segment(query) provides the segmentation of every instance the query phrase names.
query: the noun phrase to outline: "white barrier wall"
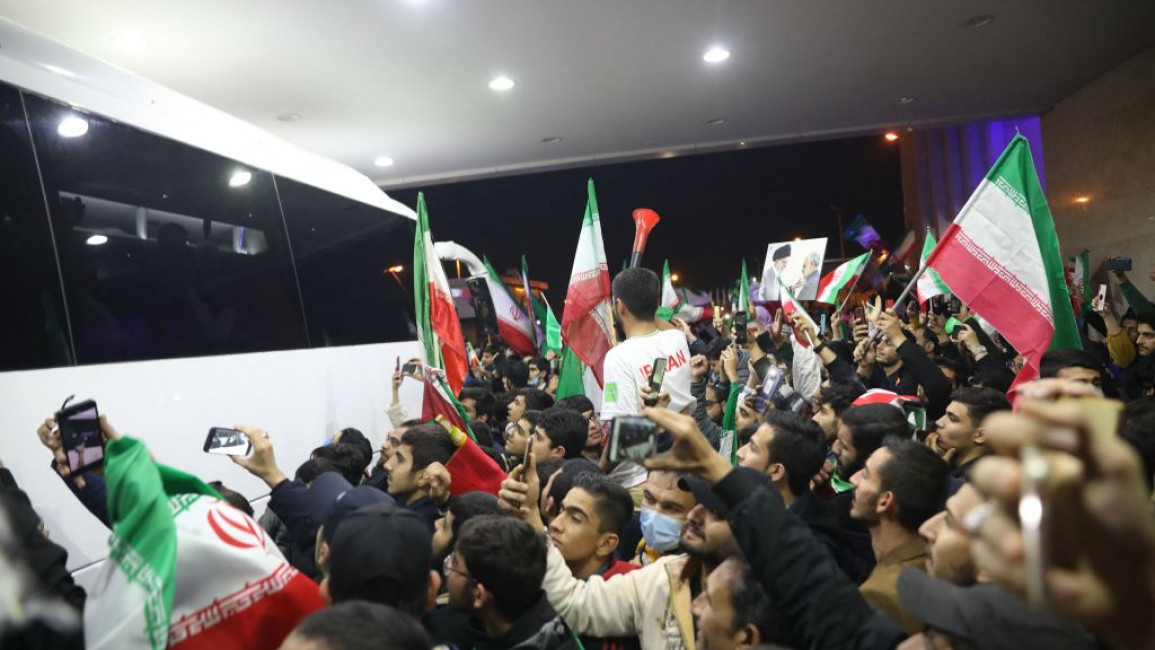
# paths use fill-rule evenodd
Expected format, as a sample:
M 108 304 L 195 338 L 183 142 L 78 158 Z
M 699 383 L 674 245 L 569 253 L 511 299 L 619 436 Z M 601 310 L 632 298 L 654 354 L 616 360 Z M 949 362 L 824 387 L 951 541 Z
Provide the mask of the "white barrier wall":
M 51 454 L 39 441 L 35 430 L 45 418 L 53 415 L 67 396 L 75 394 L 77 400 L 92 398 L 120 432 L 144 440 L 157 461 L 196 475 L 206 481 L 217 480 L 248 497 L 260 512 L 267 501 L 268 487 L 226 457 L 203 454 L 202 446 L 210 426 L 248 425 L 269 431 L 280 467 L 290 478 L 298 465 L 332 433 L 346 427 L 359 428 L 377 448 L 391 425 L 385 412 L 391 399 L 389 385 L 396 358 L 408 359 L 419 354 L 417 342 L 411 342 L 77 367 L 0 374 L 0 460 L 11 470 L 44 521 L 51 538 L 69 551 L 68 566 L 84 584 L 107 553 L 108 529 L 86 511 L 49 466 Z M 414 380 L 406 380 L 400 396 L 412 416 L 420 415 L 421 388 Z

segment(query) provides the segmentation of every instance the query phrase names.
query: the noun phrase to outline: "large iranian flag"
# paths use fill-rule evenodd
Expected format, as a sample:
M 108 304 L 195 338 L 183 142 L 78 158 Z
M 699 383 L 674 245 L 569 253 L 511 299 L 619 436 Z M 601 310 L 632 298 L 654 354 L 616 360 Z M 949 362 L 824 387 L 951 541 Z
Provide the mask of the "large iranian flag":
M 934 297 L 951 293 L 950 289 L 942 279 L 938 272 L 931 268 L 927 269 L 916 283 L 917 297 L 920 305 L 925 305 L 928 300 Z M 920 265 L 926 265 L 927 261 L 937 244 L 936 239 L 928 227 L 926 234 L 920 260 Z
M 603 361 L 612 346 L 613 335 L 611 286 L 601 232 L 599 214 L 593 182 L 591 178 L 588 182 L 588 197 L 567 293 L 562 322 L 563 337 L 574 353 L 593 373 L 599 386 L 603 385 Z
M 1020 135 L 1016 135 L 968 201 L 927 260 L 927 268 L 933 268 L 961 301 L 992 324 L 1027 361 L 1015 383 L 1034 378 L 1038 373 L 1040 358 L 1050 348 L 1081 348 L 1064 275 L 1063 263 L 1052 218 L 1037 176 L 1027 140 Z
M 274 650 L 303 617 L 323 606 L 317 585 L 286 562 L 274 542 L 254 520 L 225 502 L 198 478 L 153 462 L 146 447 L 135 439 L 124 437 L 107 443 L 105 468 L 112 533 L 109 557 L 91 589 L 84 614 L 86 647 L 92 650 L 243 650 Z
M 817 294 L 815 301 L 833 305 L 837 303 L 840 292 L 845 288 L 854 286 L 870 259 L 872 253 L 868 252 L 845 262 L 820 279 Z
M 660 305 L 657 311 L 656 317 L 662 320 L 669 321 L 677 313 L 682 302 L 682 300 L 672 283 L 668 260 L 664 260 L 661 282 L 661 300 Z
M 507 286 L 485 257 L 483 262 L 487 272 L 486 280 L 492 300 L 498 323 L 499 334 L 506 343 L 521 355 L 535 354 L 534 336 L 530 319 L 509 291 Z
M 428 217 L 423 193 L 418 193 L 417 222 L 414 245 L 414 294 L 417 330 L 422 346 L 424 364 L 445 369 L 447 381 L 455 394 L 463 387 L 467 369 L 467 359 L 463 336 L 446 275 L 434 248 L 428 225 Z

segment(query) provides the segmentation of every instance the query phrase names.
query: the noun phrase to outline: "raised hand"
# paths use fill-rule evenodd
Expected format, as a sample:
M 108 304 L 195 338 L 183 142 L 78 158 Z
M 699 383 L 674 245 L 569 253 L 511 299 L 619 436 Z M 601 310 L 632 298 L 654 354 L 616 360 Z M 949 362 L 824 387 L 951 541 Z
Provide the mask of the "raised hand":
M 287 479 L 277 465 L 273 446 L 267 432 L 260 429 L 244 426 L 235 426 L 234 428 L 243 433 L 249 440 L 252 446 L 252 451 L 249 457 L 230 456 L 233 462 L 242 467 L 258 478 L 262 480 L 271 488 Z
M 693 417 L 665 409 L 647 408 L 642 411 L 642 415 L 670 433 L 674 440 L 671 449 L 666 453 L 646 459 L 644 464 L 647 469 L 692 473 L 700 476 L 712 484 L 721 480 L 731 469 L 730 463 L 715 451 L 697 425 Z
M 439 462 L 434 462 L 426 467 L 422 475 L 418 480 L 418 486 L 426 490 L 431 499 L 439 505 L 443 505 L 448 501 L 450 496 L 451 476 L 446 467 Z
M 541 517 L 539 505 L 540 493 L 540 482 L 537 474 L 535 454 L 529 452 L 525 463 L 514 468 L 502 483 L 498 494 L 500 507 L 517 515 L 536 529 L 544 529 L 544 523 Z
M 698 382 L 702 381 L 708 376 L 709 370 L 709 364 L 707 358 L 703 355 L 696 355 L 691 358 L 691 377 L 693 382 Z

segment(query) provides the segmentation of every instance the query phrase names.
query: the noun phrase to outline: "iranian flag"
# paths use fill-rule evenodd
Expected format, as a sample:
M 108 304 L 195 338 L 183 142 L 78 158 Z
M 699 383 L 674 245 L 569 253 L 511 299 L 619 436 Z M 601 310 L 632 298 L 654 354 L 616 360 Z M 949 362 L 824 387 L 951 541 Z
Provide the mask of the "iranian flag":
M 434 249 L 428 223 L 428 217 L 423 193 L 418 193 L 417 222 L 414 245 L 414 293 L 417 333 L 422 345 L 424 365 L 443 368 L 450 386 L 455 393 L 462 388 L 467 372 L 467 361 L 464 341 L 449 285 L 439 258 Z
M 496 495 L 505 476 L 499 465 L 481 449 L 477 443 L 467 422 L 467 415 L 463 406 L 448 389 L 443 372 L 437 369 L 426 367 L 422 407 L 422 421 L 435 421 L 447 430 L 457 449 L 445 466 L 451 477 L 450 494 L 457 495 L 472 491 L 481 491 Z
M 599 213 L 592 178 L 588 182 L 588 197 L 567 293 L 562 323 L 563 337 L 574 353 L 593 373 L 599 386 L 603 385 L 603 368 L 604 358 L 612 346 L 613 336 L 611 286 L 601 233 Z
M 813 326 L 816 333 L 820 331 L 815 322 L 805 309 L 797 300 L 789 289 L 778 280 L 779 288 L 779 294 L 784 314 L 789 320 L 794 313 L 798 313 L 803 319 Z M 810 347 L 810 341 L 805 337 L 799 335 L 796 329 L 794 335 L 798 343 L 804 347 Z
M 908 261 L 914 250 L 916 240 L 915 231 L 912 229 L 907 231 L 903 239 L 895 250 L 893 254 L 895 258 L 904 263 Z
M 1089 250 L 1085 249 L 1077 256 L 1071 258 L 1071 285 L 1073 289 L 1073 303 L 1078 305 L 1078 312 L 1082 315 L 1090 308 L 1093 293 L 1090 282 L 1091 274 L 1089 266 Z
M 504 341 L 521 355 L 535 354 L 534 335 L 530 319 L 509 291 L 507 286 L 489 262 L 488 258 L 484 258 L 483 262 L 487 272 L 486 280 L 492 300 L 498 323 L 499 334 Z
M 743 258 L 737 298 L 734 307 L 734 312 L 743 311 L 749 311 L 749 284 L 746 261 Z
M 1041 357 L 1048 349 L 1081 347 L 1064 276 L 1063 264 L 1052 218 L 1037 176 L 1027 141 L 1021 134 L 1015 136 L 956 218 L 926 262 L 928 268 L 933 268 L 961 301 L 992 324 L 1027 361 L 1015 384 L 1037 377 Z
M 871 254 L 869 251 L 861 255 L 843 263 L 820 279 L 816 298 L 817 302 L 833 305 L 837 303 L 840 292 L 846 288 L 854 286 L 870 259 Z
M 90 591 L 84 614 L 86 647 L 92 650 L 186 650 L 276 649 L 302 618 L 324 606 L 316 584 L 288 564 L 274 542 L 254 520 L 217 497 L 216 493 L 195 477 L 153 462 L 144 443 L 124 436 L 107 444 L 105 468 L 112 531 L 109 557 Z
M 916 284 L 917 296 L 920 305 L 925 305 L 928 300 L 937 296 L 950 294 L 951 290 L 943 281 L 938 272 L 931 268 L 927 268 Z M 920 260 L 920 266 L 925 266 L 927 261 L 937 244 L 936 239 L 928 227 Z
M 682 299 L 673 285 L 669 268 L 668 260 L 665 260 L 663 264 L 661 302 L 656 317 L 662 320 L 669 321 L 678 311 L 682 303 Z

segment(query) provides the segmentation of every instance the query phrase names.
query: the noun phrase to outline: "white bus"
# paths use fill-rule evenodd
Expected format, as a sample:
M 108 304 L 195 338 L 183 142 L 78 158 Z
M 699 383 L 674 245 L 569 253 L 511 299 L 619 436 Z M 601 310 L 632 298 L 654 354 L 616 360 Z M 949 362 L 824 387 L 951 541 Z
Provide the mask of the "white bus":
M 51 456 L 34 431 L 69 396 L 93 399 L 119 430 L 145 441 L 157 460 L 242 492 L 260 509 L 268 488 L 224 457 L 201 453 L 210 427 L 249 424 L 270 431 L 280 466 L 289 474 L 336 429 L 356 426 L 378 443 L 389 426 L 385 414 L 394 359 L 416 354 L 411 295 L 384 270 L 411 262 L 415 214 L 352 169 L 298 149 L 249 124 L 0 19 L 0 417 L 0 457 L 32 499 L 52 538 L 69 550 L 69 566 L 84 583 L 105 555 L 109 531 L 85 510 L 50 467 Z M 403 393 L 412 413 L 421 396 L 415 386 Z

